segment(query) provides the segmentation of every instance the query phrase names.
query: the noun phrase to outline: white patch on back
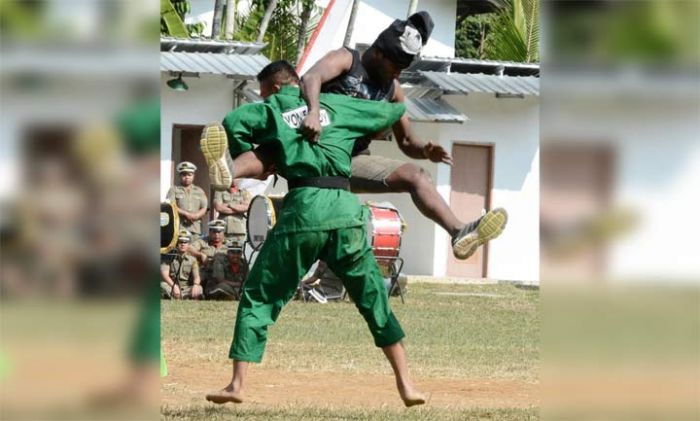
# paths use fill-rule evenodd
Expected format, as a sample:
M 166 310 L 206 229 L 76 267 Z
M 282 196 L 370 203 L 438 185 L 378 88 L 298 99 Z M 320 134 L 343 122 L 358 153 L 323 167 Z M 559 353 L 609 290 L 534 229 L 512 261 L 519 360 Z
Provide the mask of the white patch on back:
M 283 113 L 282 117 L 286 124 L 291 128 L 296 129 L 300 127 L 304 119 L 308 113 L 308 107 L 305 105 L 300 107 Z M 325 109 L 320 109 L 320 122 L 321 126 L 327 126 L 331 124 L 329 116 Z

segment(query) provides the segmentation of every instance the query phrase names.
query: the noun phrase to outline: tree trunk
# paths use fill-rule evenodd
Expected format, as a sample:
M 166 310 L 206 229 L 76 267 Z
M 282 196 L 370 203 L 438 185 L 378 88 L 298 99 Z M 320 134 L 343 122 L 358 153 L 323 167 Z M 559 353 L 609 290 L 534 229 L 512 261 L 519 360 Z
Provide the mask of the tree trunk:
M 273 14 L 279 0 L 270 0 L 260 25 L 260 30 L 256 41 L 259 43 L 263 42 L 264 37 Z
M 221 30 L 221 26 L 223 14 L 223 8 L 226 0 L 215 0 L 214 13 L 211 38 L 216 39 L 220 37 Z
M 344 47 L 349 47 L 350 42 L 354 28 L 355 21 L 358 7 L 360 2 L 359 0 L 353 0 L 351 12 L 343 44 Z
M 237 12 L 238 0 L 227 0 L 226 5 L 225 29 L 224 34 L 225 39 L 233 39 L 233 35 L 235 31 L 235 24 Z
M 300 16 L 300 23 L 297 40 L 297 48 L 296 63 L 297 65 L 304 52 L 306 41 L 307 30 L 310 17 L 314 5 L 313 1 L 308 0 L 303 2 L 303 7 L 302 12 Z

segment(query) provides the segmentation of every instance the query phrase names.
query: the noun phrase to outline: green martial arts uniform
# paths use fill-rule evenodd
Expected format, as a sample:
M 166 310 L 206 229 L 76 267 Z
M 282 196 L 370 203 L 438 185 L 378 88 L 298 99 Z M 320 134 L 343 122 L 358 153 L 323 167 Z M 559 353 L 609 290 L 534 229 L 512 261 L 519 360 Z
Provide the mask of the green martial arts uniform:
M 275 322 L 282 308 L 293 296 L 302 277 L 317 259 L 322 259 L 344 282 L 345 287 L 366 321 L 377 346 L 382 347 L 394 344 L 404 337 L 404 333 L 390 309 L 383 279 L 366 237 L 366 213 L 355 195 L 344 189 L 308 187 L 293 188 L 286 196 L 276 224 L 269 234 L 244 285 L 244 290 L 239 304 L 233 340 L 229 354 L 230 358 L 241 361 L 260 362 L 264 351 L 268 326 Z M 319 143 L 313 144 L 305 140 L 299 128 L 307 108 L 298 88 L 288 86 L 262 103 L 243 105 L 227 115 L 222 123 L 227 133 L 232 156 L 251 149 L 250 142 L 275 145 L 275 164 L 278 172 L 289 181 L 306 177 L 350 177 L 353 140 L 392 125 L 404 114 L 405 105 L 355 99 L 335 94 L 322 94 L 320 99 L 322 132 Z

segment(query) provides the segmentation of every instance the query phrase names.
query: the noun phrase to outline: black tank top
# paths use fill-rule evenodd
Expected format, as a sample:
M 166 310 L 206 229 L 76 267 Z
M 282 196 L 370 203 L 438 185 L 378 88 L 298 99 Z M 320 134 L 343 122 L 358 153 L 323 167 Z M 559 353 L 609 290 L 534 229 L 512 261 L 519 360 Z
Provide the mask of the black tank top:
M 340 94 L 362 99 L 392 102 L 394 96 L 395 86 L 393 81 L 387 86 L 382 86 L 371 79 L 367 71 L 362 64 L 359 51 L 345 47 L 352 55 L 352 64 L 349 70 L 335 78 L 321 85 L 321 92 Z M 367 149 L 371 141 L 371 136 L 367 136 L 356 140 L 352 154 L 353 156 L 363 153 L 370 153 Z

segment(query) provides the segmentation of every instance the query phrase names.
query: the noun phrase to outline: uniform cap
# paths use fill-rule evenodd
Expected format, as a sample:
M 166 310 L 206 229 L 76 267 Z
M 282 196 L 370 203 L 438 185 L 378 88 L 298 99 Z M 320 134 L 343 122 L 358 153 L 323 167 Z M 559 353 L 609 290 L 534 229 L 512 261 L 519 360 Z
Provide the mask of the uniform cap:
M 209 222 L 208 226 L 210 230 L 214 231 L 218 231 L 220 232 L 225 230 L 226 226 L 226 222 L 220 219 L 216 219 Z
M 188 172 L 194 173 L 197 169 L 196 165 L 192 163 L 187 161 L 183 161 L 176 166 L 177 173 Z
M 180 230 L 178 234 L 178 242 L 190 242 L 191 240 L 191 233 L 186 230 Z

